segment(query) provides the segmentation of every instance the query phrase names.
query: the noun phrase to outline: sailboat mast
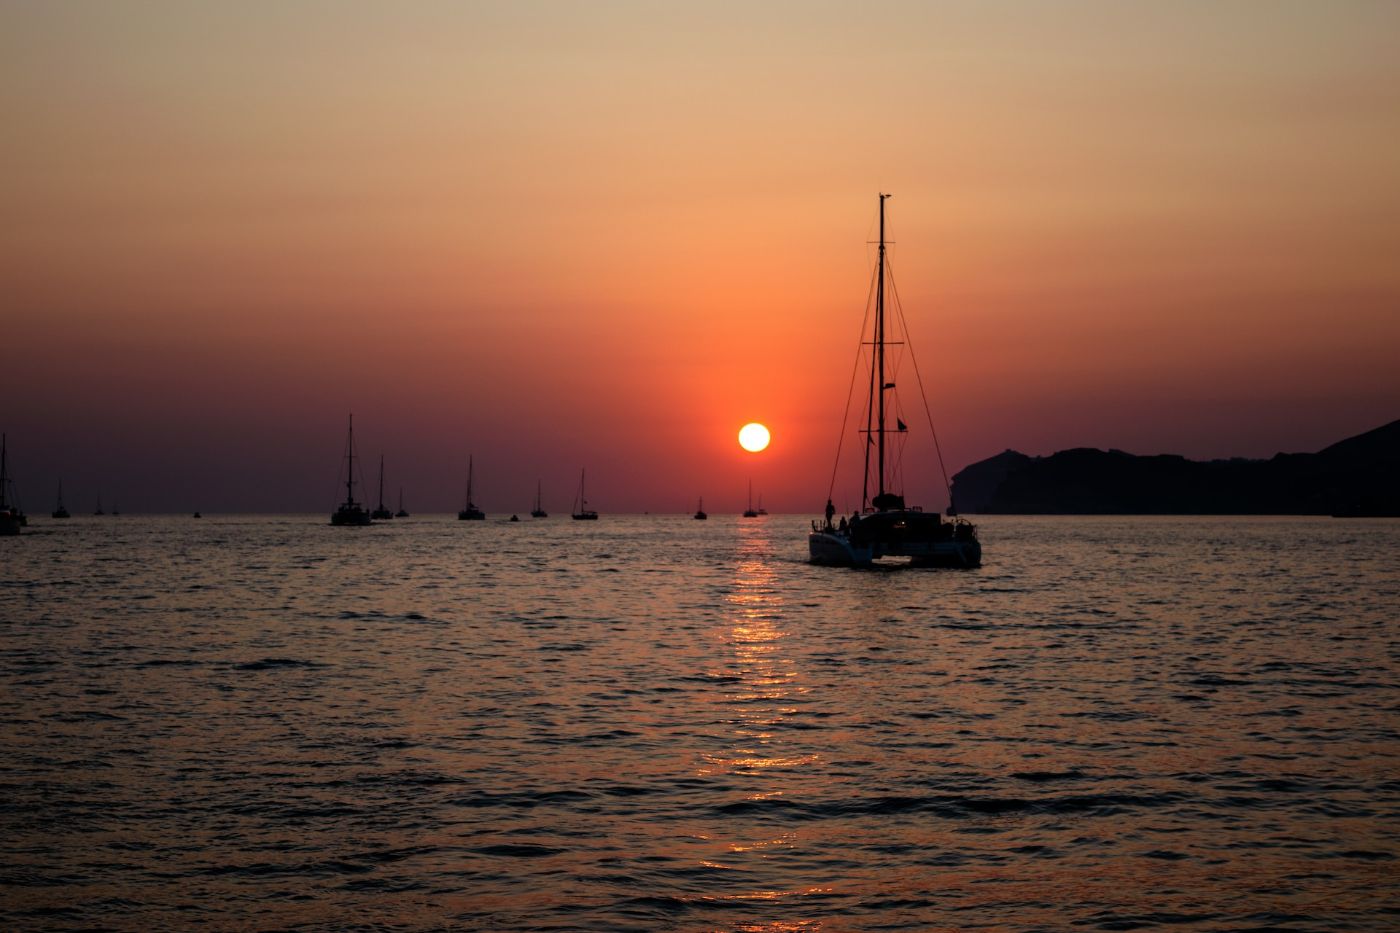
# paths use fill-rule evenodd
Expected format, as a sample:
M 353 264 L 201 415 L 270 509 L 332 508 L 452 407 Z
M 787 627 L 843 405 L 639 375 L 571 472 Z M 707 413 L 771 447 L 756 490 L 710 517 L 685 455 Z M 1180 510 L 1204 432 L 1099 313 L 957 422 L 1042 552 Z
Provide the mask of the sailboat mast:
M 381 459 L 379 483 L 379 495 L 378 500 L 380 510 L 384 509 L 383 499 L 384 477 L 384 457 L 381 453 Z
M 7 463 L 7 435 L 0 434 L 0 510 L 6 509 L 6 488 L 8 484 Z
M 353 486 L 354 482 L 353 477 L 354 456 L 353 435 L 353 414 L 350 414 L 347 447 L 347 503 L 353 501 Z
M 469 455 L 469 471 L 467 487 L 467 507 L 471 509 L 472 503 L 472 490 L 473 468 L 473 460 L 472 455 Z
M 883 502 L 885 493 L 885 426 L 886 422 L 885 405 L 885 332 L 884 309 L 885 265 L 885 201 L 890 195 L 881 193 L 879 197 L 880 207 L 880 230 L 878 254 L 879 262 L 876 303 L 876 353 L 878 400 L 878 487 L 877 502 Z

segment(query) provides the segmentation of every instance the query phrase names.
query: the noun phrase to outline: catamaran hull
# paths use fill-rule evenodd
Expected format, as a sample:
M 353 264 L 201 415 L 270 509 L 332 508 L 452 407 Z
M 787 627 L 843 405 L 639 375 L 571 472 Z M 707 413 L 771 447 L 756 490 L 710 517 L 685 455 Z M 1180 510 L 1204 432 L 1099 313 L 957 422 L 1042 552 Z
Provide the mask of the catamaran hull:
M 876 560 L 886 557 L 906 557 L 912 566 L 961 569 L 979 567 L 981 560 L 981 550 L 978 540 L 904 541 L 896 543 L 883 543 L 855 544 L 847 536 L 822 532 L 809 533 L 810 561 L 815 564 L 835 566 L 869 566 Z

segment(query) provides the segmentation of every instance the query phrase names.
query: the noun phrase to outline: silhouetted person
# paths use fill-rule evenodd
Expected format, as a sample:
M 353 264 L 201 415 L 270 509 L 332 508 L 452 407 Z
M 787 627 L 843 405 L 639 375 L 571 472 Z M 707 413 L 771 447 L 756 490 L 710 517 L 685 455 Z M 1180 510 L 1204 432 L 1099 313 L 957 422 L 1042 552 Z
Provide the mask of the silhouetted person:
M 825 508 L 826 523 L 829 528 L 836 511 L 832 500 L 829 498 Z

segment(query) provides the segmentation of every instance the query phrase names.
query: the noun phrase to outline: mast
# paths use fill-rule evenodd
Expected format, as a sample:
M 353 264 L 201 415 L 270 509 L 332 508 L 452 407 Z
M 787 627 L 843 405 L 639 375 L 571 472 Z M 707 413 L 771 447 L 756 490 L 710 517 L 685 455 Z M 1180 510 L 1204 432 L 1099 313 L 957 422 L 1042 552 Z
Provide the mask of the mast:
M 885 247 L 885 200 L 891 196 L 881 192 L 879 196 L 880 214 L 880 230 L 878 254 L 878 271 L 876 305 L 876 341 L 875 350 L 878 375 L 878 484 L 877 503 L 883 503 L 885 492 L 885 427 L 886 423 L 885 402 L 885 338 L 884 323 Z
M 347 445 L 347 505 L 353 501 L 353 486 L 354 482 L 353 477 L 354 454 L 353 439 L 353 412 L 349 416 L 349 427 Z
M 469 471 L 467 487 L 467 509 L 473 508 L 472 497 L 473 460 L 469 454 Z
M 7 454 L 7 436 L 0 433 L 0 511 L 6 510 L 6 488 L 8 485 L 7 462 L 6 458 Z
M 381 453 L 381 460 L 379 482 L 379 491 L 378 502 L 380 510 L 384 510 L 383 497 L 384 475 L 384 455 Z

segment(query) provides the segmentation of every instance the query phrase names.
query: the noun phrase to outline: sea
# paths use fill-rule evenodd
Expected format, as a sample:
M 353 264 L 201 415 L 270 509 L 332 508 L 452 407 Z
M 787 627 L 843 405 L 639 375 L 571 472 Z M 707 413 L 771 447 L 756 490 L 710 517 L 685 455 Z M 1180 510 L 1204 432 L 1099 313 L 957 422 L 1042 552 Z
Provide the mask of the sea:
M 806 563 L 808 516 L 604 516 L 597 522 L 410 517 L 365 528 L 331 528 L 326 515 L 35 518 L 23 536 L 0 540 L 0 922 L 5 930 L 1054 931 L 1373 931 L 1400 928 L 1400 521 L 1237 517 L 988 517 L 979 522 L 985 561 L 980 570 L 836 569 Z

